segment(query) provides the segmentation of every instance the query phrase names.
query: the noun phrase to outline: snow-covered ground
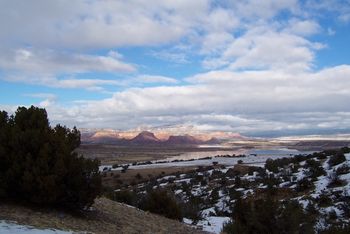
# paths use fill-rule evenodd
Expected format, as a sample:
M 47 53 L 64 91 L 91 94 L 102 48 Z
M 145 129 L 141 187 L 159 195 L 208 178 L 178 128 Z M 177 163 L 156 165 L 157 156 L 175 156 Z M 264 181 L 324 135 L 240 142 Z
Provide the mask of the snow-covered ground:
M 217 234 L 221 233 L 224 222 L 225 223 L 230 221 L 230 218 L 228 217 L 209 216 L 208 216 L 205 220 L 199 221 L 198 226 L 202 226 L 204 231 L 210 232 L 213 233 L 217 233 Z
M 208 166 L 213 165 L 214 162 L 217 162 L 222 165 L 230 166 L 234 165 L 238 163 L 238 161 L 242 160 L 244 164 L 249 164 L 253 166 L 259 166 L 263 167 L 267 159 L 270 158 L 274 159 L 286 157 L 291 157 L 297 154 L 305 154 L 309 152 L 302 152 L 295 150 L 285 149 L 281 149 L 259 150 L 255 150 L 249 151 L 249 154 L 246 154 L 246 157 L 214 157 L 217 155 L 221 155 L 213 152 L 209 152 L 212 154 L 205 155 L 206 157 L 211 156 L 213 157 L 209 159 L 199 159 L 204 157 L 197 156 L 196 152 L 186 153 L 186 157 L 179 156 L 168 159 L 166 163 L 157 163 L 157 161 L 153 161 L 152 164 L 140 165 L 130 165 L 128 169 L 135 169 L 158 168 L 175 167 L 198 166 Z M 112 170 L 121 170 L 121 167 L 116 168 L 112 168 L 112 165 L 103 165 L 99 167 L 101 171 L 105 169 Z M 170 162 L 177 159 L 177 160 L 182 160 L 187 159 L 187 161 Z M 222 155 L 225 155 L 225 151 L 223 151 Z M 226 154 L 230 154 L 227 151 Z
M 177 198 L 185 203 L 188 203 L 195 198 L 201 201 L 199 208 L 194 208 L 195 212 L 198 212 L 200 218 L 196 217 L 195 225 L 206 231 L 213 233 L 220 233 L 224 223 L 230 221 L 230 217 L 235 200 L 239 194 L 243 199 L 254 194 L 260 195 L 265 192 L 269 185 L 281 190 L 283 192 L 288 191 L 293 197 L 288 197 L 285 199 L 292 199 L 298 201 L 305 210 L 308 205 L 312 206 L 320 212 L 315 225 L 315 230 L 322 230 L 328 227 L 330 222 L 350 223 L 350 222 L 344 211 L 345 197 L 350 193 L 350 171 L 345 169 L 341 172 L 337 169 L 350 167 L 350 154 L 345 154 L 346 161 L 330 166 L 329 162 L 332 155 L 317 156 L 317 154 L 313 154 L 288 160 L 278 160 L 283 163 L 278 166 L 277 171 L 272 168 L 271 171 L 266 168 L 262 168 L 268 158 L 274 159 L 294 156 L 290 154 L 266 154 L 264 155 L 249 155 L 245 157 L 216 157 L 210 159 L 145 165 L 133 166 L 129 168 L 141 168 L 159 166 L 176 166 L 195 165 L 212 166 L 214 162 L 218 162 L 220 165 L 212 167 L 204 167 L 190 173 L 173 175 L 157 178 L 156 184 L 152 184 L 153 189 L 162 188 L 167 188 L 174 193 Z M 261 168 L 250 168 L 254 171 L 243 171 L 238 173 L 234 173 L 234 165 L 238 163 L 238 160 L 242 160 L 244 164 L 258 166 Z M 344 182 L 341 184 L 329 185 L 335 173 L 338 173 L 340 180 Z M 316 169 L 325 171 L 317 177 L 312 177 L 311 171 Z M 186 216 L 183 221 L 189 224 L 194 223 L 188 218 L 194 216 Z M 143 182 L 142 186 L 137 187 L 141 192 L 145 190 L 147 184 Z M 328 203 L 321 199 L 323 195 L 329 198 Z M 328 218 L 335 214 L 336 219 L 330 221 Z M 303 180 L 311 182 L 305 187 Z
M 222 230 L 224 224 L 230 221 L 230 218 L 228 217 L 211 216 L 207 216 L 206 219 L 199 221 L 196 225 L 196 226 L 201 228 L 204 231 L 211 233 L 220 234 Z M 183 222 L 187 224 L 192 225 L 192 220 L 185 218 L 184 217 Z
M 0 234 L 72 234 L 73 232 L 57 230 L 55 229 L 38 229 L 31 226 L 23 225 L 15 224 L 17 223 L 1 220 L 0 221 Z

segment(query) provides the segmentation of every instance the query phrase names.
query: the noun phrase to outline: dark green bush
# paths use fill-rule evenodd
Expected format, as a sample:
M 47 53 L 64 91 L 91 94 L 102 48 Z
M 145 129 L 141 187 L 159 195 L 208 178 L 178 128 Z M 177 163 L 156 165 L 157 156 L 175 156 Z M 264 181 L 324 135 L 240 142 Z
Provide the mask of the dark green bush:
M 235 203 L 232 215 L 232 221 L 224 225 L 224 232 L 229 233 L 241 233 L 239 234 L 252 233 L 270 234 L 279 233 L 299 233 L 298 231 L 302 229 L 307 230 L 312 229 L 312 225 L 302 208 L 296 201 L 281 202 L 275 201 L 269 198 L 270 199 L 262 199 L 256 200 L 244 199 L 246 200 L 238 199 Z M 308 233 L 307 231 L 302 233 Z
M 57 206 L 78 209 L 86 208 L 92 204 L 96 196 L 100 194 L 101 190 L 101 180 L 98 168 L 99 164 L 98 160 L 89 160 L 77 155 L 74 151 L 80 144 L 80 132 L 75 128 L 71 129 L 58 125 L 53 128 L 50 126 L 45 109 L 43 109 L 31 106 L 31 108 L 19 107 L 14 116 L 9 117 L 6 112 L 0 112 L 0 197 L 26 201 L 37 204 L 51 206 Z
M 126 190 L 122 190 L 122 191 L 115 192 L 112 198 L 113 200 L 130 205 L 135 206 L 137 205 L 137 194 L 135 192 Z
M 336 225 L 332 225 L 325 230 L 320 231 L 319 233 L 322 234 L 346 234 L 350 233 L 350 225 L 348 224 L 340 224 Z
M 183 217 L 181 211 L 180 207 L 177 203 L 175 199 L 168 194 L 166 190 L 155 190 L 151 191 L 140 201 L 139 206 L 140 209 L 152 212 L 153 213 L 159 214 L 171 219 L 175 219 L 181 221 Z
M 278 166 L 275 160 L 269 158 L 268 160 L 267 158 L 265 165 L 265 169 L 269 170 L 271 172 L 277 173 L 278 171 Z
M 181 211 L 184 217 L 191 219 L 193 222 L 193 224 L 195 224 L 202 219 L 201 208 L 203 206 L 204 202 L 202 198 L 198 197 L 192 195 L 192 196 L 189 197 L 189 201 L 181 204 Z
M 308 178 L 306 177 L 302 179 L 297 182 L 296 189 L 297 192 L 302 192 L 307 191 L 313 188 L 314 186 L 313 182 Z
M 335 154 L 331 156 L 328 162 L 329 166 L 332 167 L 341 163 L 345 161 L 346 161 L 346 159 L 343 153 L 341 152 L 336 152 Z
M 345 154 L 346 154 L 350 153 L 350 148 L 348 147 L 344 147 L 340 150 Z
M 235 200 L 241 198 L 243 194 L 241 191 L 237 191 L 234 187 L 232 187 L 228 189 L 230 200 Z
M 332 199 L 331 199 L 329 194 L 327 193 L 321 193 L 316 199 L 316 201 L 320 207 L 327 207 L 331 205 L 332 205 Z
M 337 168 L 336 173 L 337 175 L 341 175 L 350 173 L 350 168 L 349 166 L 345 164 L 346 165 L 343 165 Z
M 281 158 L 273 160 L 274 159 L 268 158 L 265 164 L 265 168 L 272 172 L 276 173 L 279 172 L 279 168 L 283 168 L 283 167 L 287 166 L 295 161 L 297 159 L 291 158 Z M 305 157 L 302 158 L 305 159 Z
M 329 182 L 328 186 L 329 188 L 338 187 L 342 186 L 346 184 L 346 181 L 342 180 L 339 176 L 339 175 L 334 172 L 329 175 Z
M 230 170 L 229 168 L 225 174 L 225 176 L 230 177 L 228 178 L 232 178 L 241 174 L 240 173 L 239 171 L 232 168 L 230 168 Z
M 341 208 L 343 212 L 344 217 L 348 218 L 349 220 L 350 218 L 350 197 L 349 195 L 345 195 L 341 197 L 342 205 L 341 203 Z
M 326 175 L 326 172 L 322 166 L 320 162 L 313 159 L 307 159 L 306 162 L 305 167 L 309 169 L 308 170 L 307 175 L 313 179 L 314 180 L 318 177 L 324 175 Z

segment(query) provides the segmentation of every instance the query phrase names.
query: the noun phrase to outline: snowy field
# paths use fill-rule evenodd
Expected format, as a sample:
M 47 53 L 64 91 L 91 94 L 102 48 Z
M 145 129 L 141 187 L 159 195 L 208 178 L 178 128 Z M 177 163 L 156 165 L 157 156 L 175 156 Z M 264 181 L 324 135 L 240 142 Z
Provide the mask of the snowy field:
M 209 166 L 216 162 L 222 165 L 228 166 L 232 166 L 238 163 L 239 160 L 242 160 L 244 164 L 251 164 L 255 166 L 264 166 L 264 164 L 268 158 L 276 159 L 286 157 L 291 157 L 298 154 L 307 154 L 311 152 L 303 152 L 295 150 L 285 149 L 271 149 L 269 150 L 254 150 L 246 151 L 250 154 L 246 154 L 245 153 L 246 157 L 214 157 L 218 154 L 213 153 L 209 155 L 203 155 L 200 158 L 196 152 L 188 153 L 184 156 L 173 157 L 168 159 L 166 163 L 157 163 L 157 161 L 153 161 L 152 164 L 140 165 L 130 165 L 128 169 L 136 169 L 159 168 L 175 167 L 198 166 Z M 104 169 L 113 170 L 121 170 L 121 167 L 116 168 L 112 169 L 112 165 L 103 165 L 99 167 L 101 171 Z M 177 159 L 177 160 L 181 160 L 188 159 L 185 161 L 170 162 Z M 202 159 L 205 157 L 211 156 L 213 158 L 207 159 Z M 225 153 L 228 154 L 228 152 Z

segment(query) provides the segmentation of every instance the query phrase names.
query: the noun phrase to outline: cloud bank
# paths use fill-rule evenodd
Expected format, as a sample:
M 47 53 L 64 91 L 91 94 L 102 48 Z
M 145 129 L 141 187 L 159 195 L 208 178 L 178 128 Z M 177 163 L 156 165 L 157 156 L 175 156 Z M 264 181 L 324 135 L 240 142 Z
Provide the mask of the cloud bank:
M 326 17 L 335 24 L 349 24 L 350 2 L 325 0 L 320 5 L 317 1 L 277 0 L 260 1 L 254 0 L 216 2 L 207 0 L 193 1 L 138 1 L 58 1 L 52 2 L 36 0 L 31 2 L 14 0 L 0 3 L 0 79 L 4 82 L 65 90 L 70 89 L 104 92 L 108 89 L 108 97 L 97 99 L 76 99 L 64 104 L 60 102 L 60 95 L 35 95 L 43 100 L 37 104 L 46 107 L 53 121 L 81 127 L 105 127 L 121 129 L 135 128 L 141 125 L 154 126 L 163 126 L 185 124 L 194 125 L 203 130 L 233 131 L 253 135 L 308 133 L 350 132 L 350 106 L 348 102 L 350 95 L 350 64 L 340 64 L 319 67 L 318 54 L 328 48 L 327 41 L 318 38 L 336 36 L 337 32 L 324 22 Z M 0 104 L 5 108 L 14 110 L 5 101 Z M 175 65 L 174 72 L 167 72 L 166 68 Z M 38 94 L 43 93 L 38 87 Z

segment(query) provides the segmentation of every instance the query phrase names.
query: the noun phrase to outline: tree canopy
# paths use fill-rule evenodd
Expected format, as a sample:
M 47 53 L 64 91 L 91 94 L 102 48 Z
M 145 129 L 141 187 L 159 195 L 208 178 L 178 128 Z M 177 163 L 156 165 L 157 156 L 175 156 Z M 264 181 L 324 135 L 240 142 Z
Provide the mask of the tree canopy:
M 58 125 L 51 127 L 48 119 L 46 110 L 38 107 L 31 106 L 30 108 L 23 107 L 19 107 L 14 115 L 10 116 L 4 111 L 0 111 L 0 198 L 9 198 L 17 200 L 22 200 L 37 204 L 53 206 L 63 206 L 68 208 L 81 209 L 90 206 L 101 191 L 101 179 L 98 168 L 99 164 L 97 160 L 86 159 L 79 155 L 74 151 L 80 144 L 80 133 L 76 128 L 70 129 L 64 126 Z

